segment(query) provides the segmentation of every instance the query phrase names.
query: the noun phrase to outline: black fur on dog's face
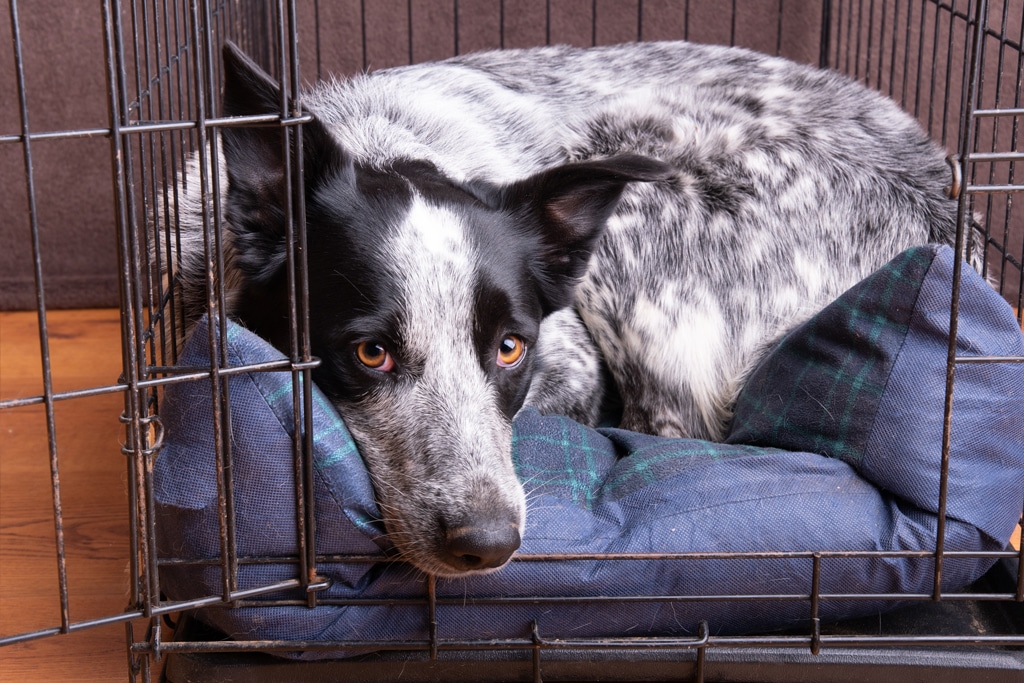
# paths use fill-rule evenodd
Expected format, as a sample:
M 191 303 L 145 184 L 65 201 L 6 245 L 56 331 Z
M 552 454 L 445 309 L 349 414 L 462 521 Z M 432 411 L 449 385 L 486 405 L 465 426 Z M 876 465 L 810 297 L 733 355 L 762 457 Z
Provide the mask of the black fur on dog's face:
M 424 571 L 442 576 L 501 567 L 519 546 L 525 519 L 525 498 L 511 459 L 511 421 L 528 392 L 541 320 L 548 314 L 572 304 L 574 287 L 627 182 L 665 179 L 668 170 L 659 162 L 634 155 L 561 166 L 506 186 L 453 182 L 429 162 L 408 159 L 375 168 L 354 161 L 320 120 L 301 126 L 312 352 L 322 360 L 313 377 L 343 416 L 368 466 L 388 532 L 400 554 Z M 228 176 L 227 212 L 236 266 L 244 279 L 232 313 L 281 349 L 289 349 L 285 160 L 280 126 L 223 128 L 222 140 Z M 225 51 L 225 114 L 230 116 L 279 112 L 281 97 L 277 84 L 230 45 Z

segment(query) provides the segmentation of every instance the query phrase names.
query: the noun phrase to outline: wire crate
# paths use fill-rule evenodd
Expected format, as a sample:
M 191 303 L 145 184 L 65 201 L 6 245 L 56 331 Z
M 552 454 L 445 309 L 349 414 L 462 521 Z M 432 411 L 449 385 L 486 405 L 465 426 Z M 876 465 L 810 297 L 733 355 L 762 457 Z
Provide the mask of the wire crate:
M 726 3 L 696 0 L 288 0 L 105 0 L 91 8 L 10 0 L 0 31 L 11 48 L 0 64 L 0 165 L 9 189 L 0 195 L 4 224 L 0 308 L 36 311 L 43 390 L 0 394 L 0 418 L 33 409 L 48 470 L 48 515 L 53 541 L 16 572 L 6 569 L 1 591 L 5 600 L 24 591 L 51 592 L 60 616 L 46 627 L 21 628 L 21 618 L 5 617 L 0 646 L 13 647 L 123 624 L 130 680 L 510 680 L 668 680 L 848 681 L 887 677 L 958 681 L 969 675 L 1014 682 L 1024 675 L 1024 575 L 1022 551 L 1008 547 L 991 572 L 964 593 L 946 594 L 939 590 L 943 543 L 936 538 L 934 594 L 889 596 L 912 604 L 876 618 L 823 625 L 817 616 L 821 562 L 829 553 L 808 553 L 807 594 L 760 597 L 806 603 L 806 624 L 782 633 L 720 637 L 707 628 L 692 638 L 547 639 L 539 622 L 531 637 L 507 642 L 445 640 L 432 578 L 425 577 L 420 605 L 432 627 L 427 641 L 376 643 L 375 654 L 313 662 L 288 661 L 272 653 L 313 649 L 346 651 L 366 642 L 227 641 L 188 616 L 196 608 L 241 606 L 256 596 L 298 587 L 317 605 L 315 513 L 310 487 L 311 439 L 297 439 L 295 507 L 300 528 L 292 578 L 253 590 L 238 590 L 237 568 L 262 558 L 239 557 L 234 544 L 229 432 L 220 428 L 215 437 L 224 514 L 221 556 L 223 592 L 192 601 L 168 601 L 161 592 L 160 566 L 177 560 L 157 555 L 152 467 L 162 443 L 161 398 L 168 384 L 199 381 L 210 387 L 216 425 L 228 426 L 232 409 L 226 379 L 247 371 L 292 373 L 293 386 L 308 388 L 316 359 L 310 354 L 301 214 L 289 217 L 292 341 L 285 361 L 257 366 L 230 366 L 216 335 L 210 334 L 210 368 L 175 368 L 186 325 L 174 286 L 179 177 L 197 150 L 206 149 L 215 165 L 220 129 L 255 122 L 228 118 L 220 113 L 220 46 L 231 39 L 276 77 L 295 101 L 306 82 L 485 49 L 564 43 L 588 46 L 640 40 L 679 39 L 744 46 L 843 72 L 898 101 L 950 152 L 950 191 L 960 198 L 963 216 L 974 217 L 991 284 L 1024 316 L 1024 223 L 1021 138 L 1024 119 L 1024 0 L 765 0 Z M 60 482 L 76 444 L 57 428 L 62 407 L 116 396 L 123 441 L 92 458 L 123 458 L 124 498 L 100 492 L 109 509 L 103 523 L 118 525 L 125 542 L 107 558 L 126 569 L 125 608 L 77 608 L 91 588 L 74 573 L 85 505 L 65 505 Z M 67 390 L 52 366 L 48 315 L 60 307 L 119 306 L 119 377 L 107 384 Z M 207 303 L 223 334 L 225 302 L 217 174 L 203 167 L 210 262 Z M 7 520 L 0 520 L 5 565 L 27 547 Z M 297 108 L 261 121 L 295 131 L 310 119 Z M 311 410 L 311 394 L 299 391 L 295 416 L 297 434 Z M 21 485 L 15 470 L 4 475 L 4 492 Z M 288 177 L 289 188 L 301 187 L 301 172 Z M 55 36 L 75 35 L 75 45 L 61 45 Z M 79 186 L 71 202 L 64 187 Z M 961 360 L 950 356 L 950 377 Z

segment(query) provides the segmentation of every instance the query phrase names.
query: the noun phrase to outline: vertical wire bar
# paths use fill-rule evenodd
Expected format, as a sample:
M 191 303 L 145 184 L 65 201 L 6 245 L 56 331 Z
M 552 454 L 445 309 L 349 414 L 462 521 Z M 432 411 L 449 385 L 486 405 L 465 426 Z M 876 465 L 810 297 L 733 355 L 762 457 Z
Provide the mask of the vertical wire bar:
M 407 25 L 408 33 L 407 37 L 408 43 L 408 64 L 414 64 L 414 52 L 413 47 L 414 43 L 413 8 L 413 4 L 412 0 L 407 0 Z M 290 36 L 291 42 L 295 42 L 297 38 L 297 24 L 295 24 Z M 298 69 L 295 67 L 296 77 L 298 74 Z M 293 61 L 293 68 L 298 65 Z M 319 41 L 316 48 L 319 52 Z M 298 90 L 296 87 L 296 100 Z
M 784 0 L 778 0 L 777 24 L 776 27 L 776 47 L 775 56 L 781 56 L 782 50 L 782 37 L 783 27 L 784 5 Z
M 730 46 L 736 46 L 736 32 L 737 0 L 732 0 L 730 22 Z
M 124 625 L 125 629 L 127 664 L 129 675 L 129 680 L 133 683 L 138 680 L 137 677 L 141 670 L 141 666 L 139 662 L 139 658 L 132 647 L 135 642 L 133 625 L 131 621 L 126 621 Z
M 925 9 L 926 5 L 922 5 L 919 20 L 918 33 L 918 52 L 916 64 L 917 66 L 916 71 L 914 91 L 914 106 L 913 111 L 914 117 L 920 120 L 921 82 L 924 60 L 924 39 L 926 24 L 926 13 Z
M 320 5 L 319 0 L 314 0 L 314 19 L 315 41 L 316 69 L 316 74 L 317 82 L 323 81 L 322 66 L 321 37 Z M 411 43 L 411 34 L 410 37 L 410 51 L 412 50 Z M 410 32 L 411 30 L 411 17 L 410 19 Z M 410 9 L 411 7 L 411 0 L 410 1 Z
M 119 243 L 123 371 L 123 380 L 126 385 L 124 422 L 126 431 L 126 444 L 123 451 L 128 457 L 129 480 L 135 484 L 130 496 L 134 511 L 132 534 L 138 540 L 132 556 L 139 591 L 136 596 L 145 615 L 149 617 L 158 594 L 154 593 L 156 567 L 153 504 L 151 493 L 152 481 L 147 479 L 147 429 L 145 391 L 138 386 L 144 372 L 145 358 L 141 319 L 142 299 L 138 283 L 140 276 L 136 216 L 134 200 L 134 180 L 133 159 L 130 143 L 122 132 L 130 113 L 123 35 L 122 17 L 119 7 L 112 7 L 104 0 L 109 25 L 107 50 L 109 89 L 111 95 L 110 118 Z
M 545 45 L 551 45 L 551 0 L 546 0 L 545 7 Z
M 704 683 L 706 669 L 705 665 L 707 646 L 709 635 L 709 626 L 707 621 L 700 621 L 698 627 L 698 639 L 703 643 L 697 647 L 695 678 L 695 683 Z
M 1021 108 L 1024 88 L 1024 12 L 1022 12 L 1018 38 L 1017 62 L 1016 69 L 1017 75 L 1013 105 L 1015 109 Z M 1006 266 L 1010 261 L 1010 237 L 1009 232 L 1012 215 L 1014 193 L 1007 193 L 1003 243 L 1003 252 L 1001 256 L 1001 272 L 1005 273 Z M 1022 532 L 1019 544 L 1015 597 L 1018 602 L 1024 601 L 1024 532 Z M 1019 324 L 1024 318 L 1024 266 L 1018 270 L 1017 297 L 1017 319 Z M 1020 117 L 1014 116 L 1011 123 L 1010 150 L 1018 149 Z M 1009 165 L 1007 183 L 1012 186 L 1015 181 L 1016 162 L 1011 161 Z M 1005 37 L 1005 31 L 1009 21 L 1004 18 L 1003 25 L 1004 32 L 1001 37 Z M 1024 244 L 1022 244 L 1021 261 L 1024 262 Z M 1021 523 L 1024 528 L 1024 512 L 1022 512 Z M 1005 276 L 1001 276 L 1001 284 L 1006 280 Z
M 434 575 L 426 575 L 427 591 L 427 595 L 429 651 L 429 656 L 431 661 L 437 661 L 438 645 L 438 630 L 436 600 L 436 580 Z
M 531 624 L 531 639 L 533 643 L 532 652 L 532 675 L 534 683 L 542 683 L 541 662 L 541 647 L 542 641 L 539 635 L 539 625 L 535 618 Z
M 146 191 L 150 167 L 155 158 L 154 154 L 146 155 L 146 140 L 153 141 L 152 134 L 137 138 L 139 161 L 139 192 L 142 200 L 143 226 L 140 231 L 136 215 L 133 154 L 128 148 L 125 158 L 129 188 L 127 198 L 129 205 L 131 288 L 135 300 L 133 324 L 136 330 L 136 378 L 144 378 L 146 374 L 146 340 L 149 334 L 144 317 L 146 306 L 144 299 L 143 266 L 149 254 L 148 231 L 144 222 L 149 210 Z M 141 495 L 146 552 L 143 556 L 148 559 L 147 605 L 153 605 L 160 597 L 156 553 L 155 502 L 153 494 L 152 461 L 154 454 L 149 444 L 150 426 L 154 424 L 148 414 L 148 390 L 138 390 L 135 407 L 140 411 L 138 447 L 143 458 Z M 150 37 L 147 4 L 142 2 L 141 32 L 139 22 L 138 3 L 133 0 L 131 13 L 136 91 L 136 118 L 142 120 L 145 107 L 151 120 L 153 100 L 150 61 Z M 122 108 L 123 125 L 127 125 L 131 114 L 129 108 Z M 140 57 L 140 32 L 142 40 Z
M 871 86 L 870 82 L 874 32 L 874 27 L 875 19 L 874 15 L 875 11 L 875 4 L 874 0 L 870 0 L 868 7 L 869 10 L 867 28 L 867 34 L 865 52 L 865 74 L 864 79 L 866 85 Z
M 215 272 L 217 305 L 219 313 L 215 318 L 220 340 L 218 366 L 224 369 L 230 365 L 227 340 L 226 271 L 225 265 L 224 220 L 220 186 L 221 172 L 219 131 L 215 131 L 210 147 L 211 169 L 210 181 L 213 212 Z M 229 381 L 222 381 L 220 385 L 222 411 L 220 417 L 219 427 L 222 434 L 222 468 L 226 530 L 229 541 L 227 561 L 231 568 L 232 589 L 237 591 L 238 579 L 238 567 L 233 476 L 233 458 L 232 417 Z M 218 76 L 220 60 L 209 37 L 217 34 L 212 28 L 216 20 L 218 29 L 223 30 L 221 23 L 213 15 L 209 0 L 205 0 L 203 17 L 207 38 L 201 45 L 204 57 L 207 109 L 214 118 L 218 113 Z
M 905 34 L 905 44 L 903 52 L 903 73 L 901 87 L 901 106 L 904 110 L 908 110 L 908 86 L 909 62 L 912 33 L 913 13 L 913 3 L 908 1 L 907 8 L 907 16 Z
M 170 308 L 172 345 L 172 361 L 177 362 L 178 335 L 185 336 L 187 312 L 183 303 L 176 309 L 175 298 L 179 293 L 174 286 L 173 278 L 177 272 L 181 256 L 181 225 L 178 211 L 174 211 L 165 227 L 167 261 L 165 265 L 168 279 L 168 285 L 171 289 L 169 304 Z M 180 5 L 176 0 L 171 6 L 173 13 L 173 44 L 168 24 L 166 36 L 168 75 L 173 76 L 176 98 L 171 96 L 169 80 L 168 87 L 169 114 L 171 121 L 175 119 L 174 107 L 177 103 L 178 117 L 187 118 L 190 110 L 183 92 L 188 73 L 181 47 Z M 175 208 L 179 206 L 181 199 L 178 179 L 180 167 L 183 187 L 187 176 L 184 172 L 187 143 L 191 144 L 192 132 L 179 131 L 171 134 L 171 150 L 169 155 L 171 164 L 170 185 Z M 165 207 L 170 212 L 165 191 Z M 164 11 L 167 12 L 167 0 L 164 0 Z M 172 58 L 174 66 L 171 70 Z
M 838 6 L 836 13 L 836 50 L 834 60 L 831 64 L 835 70 L 845 73 L 840 67 L 841 52 L 843 51 L 843 4 L 842 0 L 837 0 Z
M 856 80 L 860 80 L 861 56 L 861 44 L 864 25 L 863 18 L 863 0 L 860 0 L 857 4 L 857 13 L 856 34 L 854 56 L 854 70 L 853 75 Z
M 1004 50 L 1002 44 L 997 40 L 998 47 L 997 52 L 996 82 L 995 84 L 992 109 L 1001 109 L 1001 96 L 1004 62 Z M 991 151 L 998 151 L 999 127 L 999 120 L 992 120 Z M 1009 3 L 1004 3 L 1000 26 L 999 37 L 1005 37 L 1008 18 Z M 1010 215 L 1007 210 L 1003 239 L 1003 249 L 1005 252 L 1008 246 Z M 986 198 L 985 216 L 992 216 L 995 198 L 991 192 Z M 995 184 L 997 163 L 990 163 L 988 176 L 989 184 Z M 969 236 L 967 244 L 969 251 L 972 246 L 975 238 L 973 229 Z M 986 256 L 983 260 L 987 266 L 987 239 L 983 245 Z M 992 227 L 986 220 L 986 233 L 990 236 Z M 1013 193 L 1006 193 L 1006 201 L 1012 203 L 1010 199 Z M 980 151 L 978 146 L 979 142 L 976 137 L 975 144 L 975 151 Z M 981 72 L 986 73 L 984 60 L 981 67 Z M 1005 264 L 1005 260 L 1000 265 L 1001 269 Z
M 177 363 L 178 337 L 184 335 L 184 305 L 181 305 L 181 320 L 179 320 L 177 292 L 173 280 L 175 269 L 172 254 L 180 254 L 180 249 L 172 249 L 172 236 L 180 235 L 180 226 L 177 211 L 171 212 L 171 197 L 176 208 L 179 204 L 177 155 L 176 151 L 184 144 L 182 131 L 165 133 L 161 136 L 163 169 L 162 205 L 164 217 L 160 227 L 164 232 L 156 238 L 162 237 L 165 249 L 161 259 L 158 253 L 156 268 L 161 271 L 160 285 L 166 287 L 167 305 L 162 310 L 168 322 L 166 333 L 162 341 L 164 356 L 160 364 L 168 365 Z M 172 55 L 172 39 L 171 35 L 172 19 L 169 14 L 167 0 L 162 0 L 161 9 L 163 17 L 163 67 L 165 74 L 163 81 L 166 92 L 160 117 L 170 120 L 176 120 L 175 106 L 176 102 L 174 84 L 178 84 L 177 101 L 180 109 L 181 96 L 180 89 L 180 64 Z
M 104 0 L 103 7 L 105 33 L 105 47 L 109 98 L 108 113 L 111 130 L 111 158 L 120 269 L 121 334 L 124 381 L 129 383 L 134 364 L 130 359 L 136 346 L 132 338 L 134 327 L 127 322 L 130 318 L 131 298 L 124 290 L 128 287 L 127 228 L 128 221 L 124 170 L 122 164 L 124 153 L 120 126 L 124 80 L 119 69 L 122 62 L 119 51 L 121 42 L 114 35 L 120 35 L 120 16 L 115 14 L 108 1 Z M 137 458 L 127 457 L 126 462 L 128 476 L 130 565 L 130 608 L 142 608 L 144 588 L 146 584 L 140 559 L 141 552 L 140 545 L 141 538 L 139 489 L 136 485 L 138 465 Z M 128 418 L 135 413 L 131 388 L 126 388 L 124 396 L 125 410 L 122 416 L 126 431 L 125 454 L 131 454 L 136 441 Z
M 637 7 L 637 41 L 639 42 L 643 41 L 643 0 L 638 0 Z
M 1024 93 L 1024 46 L 1018 49 L 1017 62 L 1017 80 L 1015 89 L 1014 108 L 1020 109 L 1022 105 L 1022 93 Z M 1011 217 L 1013 193 L 1007 193 L 1007 203 L 1004 245 L 1001 268 L 1005 271 L 1006 265 L 1010 262 L 1009 255 L 1009 238 L 1008 233 Z M 1017 295 L 1017 317 L 1018 323 L 1024 321 L 1024 267 L 1019 267 L 1018 272 Z M 1011 126 L 1011 140 L 1010 149 L 1019 149 L 1018 145 L 1020 128 L 1020 117 L 1013 116 Z M 1024 543 L 1022 543 L 1021 557 L 1018 594 L 1024 587 L 1024 569 Z M 1015 178 L 1016 162 L 1010 161 L 1008 184 L 1013 185 Z M 1020 43 L 1024 43 L 1024 12 L 1022 12 L 1020 29 L 1018 34 Z M 1022 244 L 1020 258 L 1024 263 L 1024 244 Z
M 820 654 L 821 646 L 821 622 L 819 614 L 820 600 L 821 553 L 816 551 L 812 556 L 812 584 L 810 597 L 811 615 L 811 627 L 812 631 L 810 648 L 811 654 L 816 656 Z
M 300 289 L 298 278 L 306 279 L 298 263 L 304 256 L 305 250 L 299 245 L 295 218 L 298 204 L 296 200 L 297 190 L 296 174 L 298 170 L 293 162 L 292 149 L 293 127 L 282 122 L 292 113 L 293 88 L 297 91 L 297 84 L 291 69 L 285 62 L 290 51 L 284 1 L 276 2 L 276 36 L 279 71 L 281 76 L 278 126 L 280 127 L 285 184 L 285 207 L 286 272 L 291 369 L 293 420 L 292 444 L 297 538 L 299 563 L 300 585 L 306 592 L 309 606 L 315 605 L 315 596 L 308 588 L 315 578 L 315 555 L 310 545 L 307 510 L 312 489 L 306 490 L 307 472 L 307 439 L 312 437 L 311 430 L 305 428 L 306 420 L 311 417 L 311 412 L 305 402 L 305 396 L 311 389 L 310 381 L 298 366 L 302 359 L 305 334 L 300 334 L 300 319 L 307 317 L 305 307 L 299 303 Z
M 172 286 L 166 290 L 163 274 L 163 263 L 169 259 L 170 251 L 165 255 L 162 250 L 162 225 L 169 225 L 168 178 L 168 133 L 162 131 L 159 135 L 159 177 L 154 167 L 153 200 L 152 252 L 150 256 L 149 271 L 151 279 L 150 325 L 154 340 L 153 364 L 167 365 L 174 362 L 168 356 L 175 344 L 168 344 L 168 338 L 175 339 L 174 295 Z M 153 0 L 153 14 L 155 19 L 154 42 L 154 52 L 158 76 L 155 88 L 158 93 L 158 118 L 169 121 L 172 117 L 168 110 L 171 102 L 169 83 L 171 70 L 169 61 L 165 63 L 169 20 L 166 15 L 166 1 L 162 13 L 159 4 L 159 0 Z M 153 412 L 158 413 L 157 392 L 153 391 Z M 159 338 L 152 322 L 155 315 L 159 321 Z M 165 292 L 170 302 L 166 308 L 164 304 Z
M 140 156 L 142 160 L 140 167 L 140 182 L 143 217 L 141 235 L 142 246 L 140 262 L 140 280 L 136 284 L 143 296 L 143 307 L 140 311 L 144 316 L 145 330 L 143 338 L 144 352 L 148 351 L 149 364 L 154 365 L 158 362 L 156 352 L 154 320 L 159 320 L 153 302 L 159 302 L 159 293 L 154 289 L 157 278 L 152 277 L 152 257 L 155 245 L 151 243 L 149 222 L 154 215 L 157 195 L 157 150 L 156 139 L 159 134 L 149 133 L 139 138 Z M 154 120 L 154 103 L 159 97 L 159 69 L 154 73 L 151 61 L 151 52 L 158 61 L 159 42 L 157 37 L 160 29 L 151 22 L 148 1 L 142 0 L 141 5 L 146 86 L 146 120 Z M 147 392 L 147 411 L 153 404 L 154 392 Z M 138 118 L 143 119 L 142 99 L 140 95 Z M 150 162 L 146 163 L 145 159 L 147 142 Z M 137 67 L 136 80 L 141 80 L 140 71 Z M 138 30 L 136 30 L 136 44 L 138 41 Z M 133 5 L 133 16 L 137 12 Z M 140 61 L 136 55 L 136 64 Z
M 199 186 L 207 277 L 206 282 L 207 308 L 209 317 L 208 332 L 212 416 L 215 427 L 213 433 L 218 495 L 218 520 L 222 595 L 225 602 L 229 601 L 237 583 L 237 564 L 235 560 L 234 542 L 229 523 L 228 488 L 230 484 L 230 470 L 226 469 L 225 452 L 224 411 L 222 387 L 226 382 L 221 376 L 220 347 L 224 340 L 220 337 L 218 323 L 220 312 L 215 277 L 217 270 L 216 238 L 214 234 L 216 228 L 211 201 L 212 176 L 217 175 L 218 170 L 212 154 L 216 146 L 208 141 L 206 80 L 203 69 L 205 63 L 209 58 L 209 49 L 204 50 L 201 26 L 205 26 L 197 0 L 190 0 L 188 9 L 191 64 L 195 91 L 195 114 L 197 149 L 196 159 L 199 167 Z
M 897 60 L 897 52 L 898 40 L 897 38 L 899 26 L 900 6 L 900 0 L 895 0 L 893 8 L 893 27 L 891 33 L 890 60 L 889 81 L 889 90 L 888 94 L 890 98 L 894 99 L 895 87 L 895 68 Z
M 298 325 L 298 357 L 305 367 L 300 371 L 304 422 L 302 426 L 302 460 L 304 476 L 303 507 L 307 590 L 309 583 L 318 582 L 316 567 L 316 532 L 313 453 L 314 438 L 313 413 L 313 388 L 312 371 L 309 364 L 312 359 L 309 323 L 308 250 L 306 237 L 304 155 L 302 124 L 294 126 L 294 144 L 295 156 L 293 193 L 295 210 L 294 219 L 296 260 L 297 292 L 296 320 Z M 298 45 L 298 19 L 295 0 L 289 0 L 287 5 L 289 14 L 288 50 L 290 55 L 291 72 L 289 106 L 293 117 L 302 116 L 300 91 L 301 69 Z M 316 606 L 316 593 L 311 591 L 307 593 L 309 607 Z M 411 32 L 412 17 L 410 12 L 409 23 Z
M 842 71 L 847 75 L 853 77 L 853 73 L 850 68 L 850 61 L 851 49 L 853 42 L 851 38 L 853 27 L 852 17 L 853 15 L 853 9 L 850 3 L 845 3 L 847 8 L 846 15 L 846 31 L 844 51 L 844 65 Z
M 937 75 L 935 67 L 938 59 L 938 55 L 940 32 L 940 20 L 942 12 L 941 6 L 936 5 L 933 27 L 932 46 L 931 57 L 928 63 L 933 66 L 930 70 L 928 101 L 927 130 L 930 136 L 934 137 L 933 126 L 935 116 L 936 86 L 936 81 Z
M 1007 48 L 1002 41 L 1006 39 L 1009 23 L 1009 3 L 1004 3 L 1000 25 L 997 75 L 995 89 L 995 109 L 1001 108 L 1002 87 L 1005 62 L 1004 55 Z M 1004 195 L 1005 209 L 1002 242 L 1002 252 L 1000 256 L 1000 268 L 1001 274 L 1007 265 L 1011 239 L 1010 230 L 1014 193 L 1009 192 Z M 1020 107 L 1022 83 L 1024 76 L 1024 47 L 1017 50 L 1017 75 L 1014 102 L 1015 107 Z M 1017 150 L 1018 117 L 1013 117 L 1012 121 L 1010 145 L 1006 149 Z M 999 120 L 993 120 L 992 151 L 998 151 L 999 143 Z M 1014 182 L 1015 162 L 1011 160 L 1008 164 L 1007 184 L 1012 186 Z M 993 211 L 994 196 L 989 194 L 986 215 L 991 216 Z M 990 164 L 990 184 L 995 184 L 995 164 Z M 1018 291 L 1018 297 L 1024 296 L 1024 276 Z M 1020 40 L 1024 41 L 1024 12 L 1022 12 L 1022 22 Z M 1018 316 L 1021 315 L 1020 297 L 1018 299 Z M 992 229 L 986 221 L 986 233 Z M 985 260 L 987 264 L 987 247 Z
M 941 585 L 944 555 L 944 548 L 951 440 L 953 397 L 956 360 L 960 290 L 963 258 L 955 258 L 954 263 L 951 299 L 942 442 L 939 498 L 938 502 L 933 593 L 933 600 L 941 599 Z M 973 38 L 969 60 L 970 67 L 967 94 L 962 105 L 960 157 L 961 177 L 968 178 L 968 155 L 974 144 L 975 126 L 975 104 L 978 94 L 981 75 L 981 60 L 988 7 L 987 0 L 976 0 Z M 968 182 L 961 185 L 958 201 L 955 254 L 962 255 L 966 240 L 966 225 L 969 219 L 967 188 Z
M 52 375 L 42 262 L 42 249 L 39 232 L 39 221 L 36 200 L 36 194 L 23 49 L 20 28 L 17 0 L 10 0 L 9 8 L 11 20 L 22 139 L 22 145 L 33 258 L 33 266 L 41 359 L 41 363 L 52 499 L 62 633 L 67 633 L 70 625 L 70 614 L 66 565 L 65 541 L 53 394 Z
M 831 36 L 831 30 L 832 0 L 824 0 L 822 4 L 821 35 L 819 49 L 819 67 L 824 69 L 829 67 L 829 55 Z
M 885 35 L 887 23 L 887 13 L 888 5 L 886 0 L 882 0 L 880 14 L 876 79 L 876 90 L 883 91 L 883 77 L 885 57 Z
M 956 19 L 955 15 L 957 4 L 957 0 L 952 0 L 952 5 L 950 10 L 949 27 L 946 44 L 946 65 L 945 88 L 943 94 L 943 107 L 940 140 L 942 146 L 946 148 L 947 142 L 949 113 L 950 105 L 950 95 L 952 82 L 953 60 L 953 48 Z
M 360 20 L 361 30 L 362 60 L 363 70 L 365 73 L 368 69 L 367 32 L 366 11 L 366 4 L 365 0 L 360 0 Z M 457 26 L 456 28 L 456 36 L 457 34 Z
M 155 163 L 156 159 L 156 147 L 153 134 L 148 134 L 139 140 L 141 162 L 141 177 L 140 188 L 143 201 L 142 227 L 132 224 L 138 250 L 138 234 L 142 237 L 141 251 L 134 251 L 133 272 L 136 301 L 137 328 L 139 332 L 137 357 L 139 366 L 136 373 L 140 380 L 146 378 L 146 345 L 152 338 L 152 301 L 149 305 L 149 323 L 143 316 L 147 308 L 143 296 L 145 291 L 144 274 L 152 272 L 148 267 L 150 256 L 149 232 L 147 221 L 151 214 L 146 198 L 146 172 L 150 175 L 154 200 L 157 192 Z M 160 599 L 160 590 L 156 541 L 156 507 L 153 474 L 153 462 L 162 439 L 162 428 L 154 412 L 149 412 L 156 404 L 156 390 L 141 389 L 138 395 L 138 406 L 145 416 L 140 425 L 144 431 L 141 441 L 145 460 L 144 476 L 147 530 L 149 542 L 149 586 L 150 604 Z M 143 39 L 146 91 L 146 114 L 151 121 L 154 117 L 154 99 L 159 103 L 159 70 L 154 72 L 151 62 L 151 52 L 158 55 L 159 41 L 151 51 L 150 40 L 160 31 L 154 23 L 151 33 L 147 4 L 142 2 Z M 146 163 L 144 139 L 149 141 L 151 162 Z M 151 348 L 149 357 L 156 363 L 155 343 Z M 138 116 L 142 118 L 141 92 Z M 149 657 L 143 660 L 144 669 L 148 668 Z M 156 623 L 155 628 L 159 628 L 159 618 L 150 618 Z M 138 53 L 138 33 L 136 32 L 136 56 Z

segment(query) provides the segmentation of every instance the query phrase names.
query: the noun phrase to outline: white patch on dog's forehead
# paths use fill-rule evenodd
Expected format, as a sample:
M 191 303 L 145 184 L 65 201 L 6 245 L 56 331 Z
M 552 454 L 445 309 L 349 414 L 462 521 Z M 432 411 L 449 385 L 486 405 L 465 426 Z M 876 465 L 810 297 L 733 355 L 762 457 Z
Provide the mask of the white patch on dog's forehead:
M 403 309 L 405 316 L 405 341 L 414 352 L 425 353 L 434 347 L 462 355 L 473 351 L 472 336 L 474 282 L 476 277 L 471 243 L 467 237 L 464 219 L 452 210 L 426 202 L 421 196 L 416 195 L 407 214 L 394 239 L 392 251 L 397 269 L 396 276 L 403 294 Z

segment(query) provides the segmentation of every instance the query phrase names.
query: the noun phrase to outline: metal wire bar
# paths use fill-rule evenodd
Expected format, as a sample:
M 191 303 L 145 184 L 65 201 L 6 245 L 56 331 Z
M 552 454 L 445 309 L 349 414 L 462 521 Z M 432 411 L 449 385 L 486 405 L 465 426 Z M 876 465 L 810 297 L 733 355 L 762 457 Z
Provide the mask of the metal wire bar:
M 953 395 L 956 371 L 958 319 L 962 270 L 962 259 L 954 259 L 949 330 L 941 455 L 940 486 L 938 498 L 933 597 L 937 601 L 942 593 L 941 579 L 944 562 L 945 534 L 952 427 Z M 962 106 L 960 121 L 961 138 L 960 142 L 961 176 L 966 178 L 968 173 L 967 158 L 975 143 L 975 119 L 972 115 L 978 95 L 981 74 L 984 31 L 988 8 L 987 0 L 976 0 L 974 13 L 973 32 L 965 97 Z M 969 224 L 968 189 L 965 184 L 962 188 L 958 200 L 955 254 L 963 254 L 967 241 L 966 228 Z
M 148 615 L 144 609 L 130 609 L 117 614 L 95 619 L 84 620 L 70 623 L 66 630 L 62 627 L 47 628 L 0 638 L 0 647 L 39 639 L 63 633 L 75 632 L 92 628 L 125 622 L 147 617 L 175 613 L 181 611 L 215 606 L 224 602 L 223 596 L 218 595 L 184 601 L 152 606 Z M 256 588 L 237 591 L 229 596 L 228 602 L 299 587 L 297 578 L 272 584 L 260 586 Z
M 770 551 L 747 552 L 735 551 L 708 552 L 698 551 L 670 553 L 634 553 L 616 552 L 594 553 L 520 553 L 513 556 L 511 562 L 617 561 L 622 562 L 748 560 L 811 559 L 817 554 L 824 559 L 896 559 L 929 558 L 933 556 L 934 550 L 842 550 Z M 401 563 L 405 561 L 400 558 L 380 555 L 343 555 L 317 554 L 316 561 L 321 564 L 350 564 Z M 991 551 L 958 551 L 950 550 L 945 552 L 945 557 L 968 559 L 1003 559 L 1016 557 L 1016 552 L 1011 550 Z M 266 557 L 262 556 L 238 556 L 238 565 L 299 563 L 299 555 Z M 209 566 L 218 564 L 219 560 L 211 558 L 197 559 L 162 557 L 159 561 L 160 566 L 184 565 Z
M 50 474 L 60 612 L 61 616 L 61 632 L 68 632 L 70 625 L 70 615 L 66 563 L 66 553 L 55 418 L 54 411 L 52 372 L 47 321 L 38 212 L 36 201 L 35 176 L 31 141 L 29 135 L 30 128 L 27 89 L 17 0 L 11 0 L 9 6 L 15 57 L 15 67 L 18 95 L 18 107 L 23 140 L 23 156 L 33 260 L 33 273 L 40 346 L 47 438 L 47 450 Z
M 574 639 L 546 639 L 521 638 L 468 640 L 442 639 L 438 642 L 438 651 L 537 650 L 669 649 L 726 648 L 759 648 L 768 647 L 809 648 L 811 636 L 788 635 L 766 636 L 711 636 L 703 628 L 697 638 L 652 637 Z M 426 640 L 346 640 L 342 641 L 312 640 L 283 641 L 279 640 L 252 640 L 248 641 L 203 641 L 171 642 L 162 644 L 164 652 L 240 653 L 249 652 L 344 651 L 430 651 L 430 642 Z M 857 647 L 894 646 L 943 647 L 967 644 L 963 637 L 938 635 L 908 636 L 821 635 L 821 647 Z M 994 647 L 1018 647 L 1024 644 L 1024 636 L 1010 635 L 981 636 L 971 637 L 970 643 Z M 138 643 L 134 649 L 143 653 L 149 649 L 148 643 Z

